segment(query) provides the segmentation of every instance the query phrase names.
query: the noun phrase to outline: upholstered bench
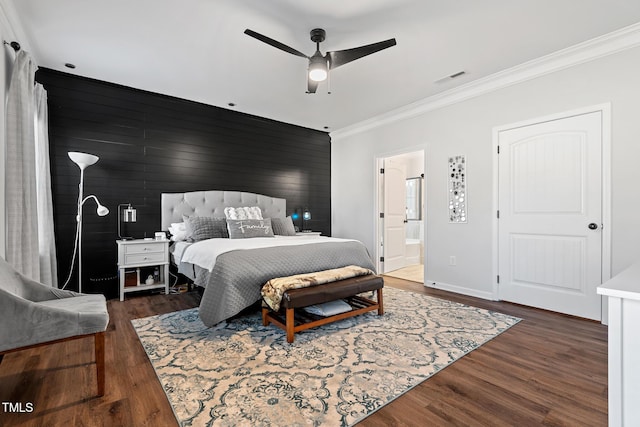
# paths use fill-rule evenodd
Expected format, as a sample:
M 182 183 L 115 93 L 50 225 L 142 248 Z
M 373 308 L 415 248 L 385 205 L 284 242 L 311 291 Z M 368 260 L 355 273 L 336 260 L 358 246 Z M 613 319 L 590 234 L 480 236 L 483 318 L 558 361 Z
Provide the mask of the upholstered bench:
M 384 314 L 382 289 L 384 285 L 383 277 L 374 274 L 370 274 L 303 288 L 286 290 L 283 295 L 279 311 L 274 311 L 268 306 L 262 308 L 262 317 L 263 325 L 267 326 L 272 323 L 285 330 L 288 344 L 294 342 L 294 333 L 375 310 L 380 315 Z M 310 306 L 325 303 L 341 299 L 345 300 L 350 306 L 352 310 L 325 317 L 312 314 L 299 309 Z M 357 294 L 376 290 L 377 296 L 375 301 Z

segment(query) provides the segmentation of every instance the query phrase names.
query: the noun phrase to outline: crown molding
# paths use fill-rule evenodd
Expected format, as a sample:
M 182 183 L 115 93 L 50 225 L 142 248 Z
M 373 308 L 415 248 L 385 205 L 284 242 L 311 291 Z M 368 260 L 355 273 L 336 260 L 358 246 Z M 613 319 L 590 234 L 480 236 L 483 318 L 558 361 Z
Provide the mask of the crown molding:
M 503 88 L 584 63 L 626 50 L 640 46 L 640 22 L 632 25 L 578 44 L 504 70 L 435 95 L 340 129 L 330 133 L 332 142 L 385 125 L 404 120 Z

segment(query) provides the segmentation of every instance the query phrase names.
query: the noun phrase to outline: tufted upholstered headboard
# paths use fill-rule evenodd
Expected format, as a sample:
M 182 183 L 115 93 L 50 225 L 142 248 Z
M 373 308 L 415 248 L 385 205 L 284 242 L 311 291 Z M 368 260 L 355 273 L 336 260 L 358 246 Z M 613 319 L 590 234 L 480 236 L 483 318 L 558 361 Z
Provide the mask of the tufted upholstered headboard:
M 233 207 L 258 206 L 262 210 L 263 216 L 272 218 L 279 217 L 284 218 L 286 214 L 286 199 L 275 198 L 259 194 L 235 191 L 227 191 L 212 190 L 208 191 L 198 191 L 182 193 L 161 193 L 161 230 L 167 230 L 171 223 L 183 222 L 182 215 L 225 218 L 224 207 Z

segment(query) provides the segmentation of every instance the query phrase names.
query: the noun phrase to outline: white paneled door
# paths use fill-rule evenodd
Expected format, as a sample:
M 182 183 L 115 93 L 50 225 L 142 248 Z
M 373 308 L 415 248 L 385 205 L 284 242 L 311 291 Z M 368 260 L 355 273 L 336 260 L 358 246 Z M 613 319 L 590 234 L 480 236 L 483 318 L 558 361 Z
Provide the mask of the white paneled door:
M 389 272 L 400 268 L 405 267 L 406 243 L 406 233 L 405 229 L 406 219 L 406 167 L 403 163 L 389 159 L 385 159 L 384 166 L 384 215 L 383 254 L 384 258 L 383 267 L 383 272 Z
M 500 131 L 498 135 L 499 147 L 499 177 L 498 264 L 499 280 L 498 291 L 499 299 L 597 320 L 601 320 L 601 300 L 595 289 L 602 281 L 602 112 L 598 111 Z

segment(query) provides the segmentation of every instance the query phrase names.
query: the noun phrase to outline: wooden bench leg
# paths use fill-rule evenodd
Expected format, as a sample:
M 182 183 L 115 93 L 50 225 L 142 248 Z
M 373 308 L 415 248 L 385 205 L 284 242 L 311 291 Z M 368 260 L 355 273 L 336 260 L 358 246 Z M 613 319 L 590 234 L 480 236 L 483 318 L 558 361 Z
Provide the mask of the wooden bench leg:
M 262 324 L 263 326 L 267 326 L 271 323 L 270 322 L 268 318 L 269 308 L 263 307 L 262 308 Z
M 293 343 L 294 339 L 294 325 L 295 327 L 294 321 L 295 323 L 294 316 L 294 309 L 292 308 L 287 308 L 286 311 L 286 328 L 287 342 L 289 343 Z
M 105 332 L 99 332 L 94 335 L 95 353 L 96 364 L 98 396 L 104 396 L 105 390 Z
M 381 288 L 377 290 L 377 294 L 378 310 L 378 315 L 384 315 L 383 300 L 382 288 Z

